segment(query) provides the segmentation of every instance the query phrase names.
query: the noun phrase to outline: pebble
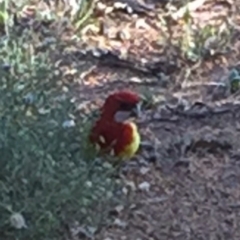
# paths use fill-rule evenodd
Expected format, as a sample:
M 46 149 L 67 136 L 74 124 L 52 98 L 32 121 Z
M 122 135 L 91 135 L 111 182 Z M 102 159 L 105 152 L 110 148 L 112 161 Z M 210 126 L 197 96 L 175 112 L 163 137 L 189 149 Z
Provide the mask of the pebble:
M 140 183 L 138 186 L 139 189 L 145 191 L 149 191 L 150 187 L 150 183 L 149 183 L 145 181 L 145 182 Z

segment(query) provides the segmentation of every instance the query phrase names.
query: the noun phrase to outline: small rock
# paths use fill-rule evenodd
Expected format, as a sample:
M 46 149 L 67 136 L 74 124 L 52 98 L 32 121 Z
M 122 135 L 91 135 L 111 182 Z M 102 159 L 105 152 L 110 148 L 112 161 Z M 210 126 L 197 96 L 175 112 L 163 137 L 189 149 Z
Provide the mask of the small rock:
M 106 7 L 105 9 L 105 13 L 106 15 L 109 14 L 114 11 L 114 7 L 110 6 L 111 7 Z
M 128 193 L 128 189 L 125 187 L 123 187 L 122 190 L 123 194 L 127 195 Z
M 33 104 L 36 99 L 35 95 L 33 93 L 29 93 L 25 95 L 23 99 L 24 103 L 27 104 Z
M 75 126 L 76 125 L 74 120 L 72 118 L 71 120 L 67 120 L 63 122 L 62 127 L 65 128 L 70 128 Z
M 131 190 L 134 191 L 136 190 L 136 186 L 134 182 L 132 181 L 126 181 L 126 186 L 130 187 Z
M 150 187 L 150 183 L 149 183 L 145 181 L 145 182 L 140 183 L 138 186 L 139 189 L 145 191 L 149 191 Z
M 69 88 L 65 86 L 63 86 L 62 89 L 62 91 L 66 93 L 69 92 Z
M 150 26 L 147 24 L 145 19 L 140 19 L 136 22 L 135 26 L 137 29 L 141 29 L 139 28 L 146 29 L 150 29 Z
M 19 92 L 20 91 L 24 89 L 25 87 L 25 85 L 20 83 L 16 88 Z
M 27 228 L 27 226 L 25 222 L 25 220 L 22 214 L 19 213 L 15 213 L 11 215 L 10 218 L 10 222 L 13 227 L 17 229 Z
M 133 13 L 133 9 L 129 6 L 128 5 L 126 9 L 127 9 L 128 14 L 132 14 Z
M 150 169 L 147 167 L 142 167 L 140 168 L 140 172 L 143 176 L 144 175 L 148 172 L 149 172 Z
M 104 3 L 98 2 L 97 5 L 97 9 L 101 11 L 104 11 L 106 8 L 107 7 Z
M 117 218 L 118 219 L 115 219 L 113 224 L 118 227 L 122 228 L 126 228 L 127 224 L 126 222 L 121 220 Z
M 127 5 L 126 3 L 117 2 L 116 1 L 113 5 L 115 9 L 124 9 L 128 6 Z
M 112 165 L 110 163 L 106 162 L 105 162 L 101 165 L 106 169 L 111 169 L 112 167 Z
M 137 208 L 137 205 L 135 204 L 131 204 L 129 208 L 132 210 Z
M 131 77 L 129 81 L 135 83 L 141 83 L 142 81 L 140 78 L 136 77 Z
M 97 229 L 96 227 L 89 226 L 87 227 L 88 231 L 92 234 L 92 236 L 96 233 Z
M 115 207 L 115 210 L 119 213 L 123 211 L 124 207 L 123 205 L 117 205 L 119 206 Z
M 129 49 L 123 48 L 122 47 L 120 53 L 119 58 L 122 59 L 127 59 L 129 51 L 127 50 Z
M 98 49 L 92 49 L 92 53 L 94 57 L 101 57 L 103 55 L 101 51 Z
M 91 181 L 87 181 L 86 184 L 87 187 L 91 188 L 93 185 Z
M 121 205 L 118 206 L 113 209 L 109 211 L 109 215 L 111 216 L 115 216 L 116 217 L 123 211 L 124 207 Z
M 146 166 L 149 166 L 149 162 L 142 158 L 141 158 L 138 160 L 139 164 Z

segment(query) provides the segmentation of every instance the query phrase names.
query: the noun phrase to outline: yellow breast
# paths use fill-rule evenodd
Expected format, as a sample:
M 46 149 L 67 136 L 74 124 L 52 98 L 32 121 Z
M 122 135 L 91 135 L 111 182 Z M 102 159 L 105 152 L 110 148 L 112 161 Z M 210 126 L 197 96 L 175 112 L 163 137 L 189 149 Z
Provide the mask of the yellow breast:
M 133 157 L 139 148 L 141 139 L 140 140 L 140 135 L 138 131 L 137 126 L 133 123 L 132 122 L 128 124 L 131 126 L 131 127 L 133 131 L 132 138 L 132 139 L 131 143 L 126 146 L 119 156 L 123 158 L 129 158 Z

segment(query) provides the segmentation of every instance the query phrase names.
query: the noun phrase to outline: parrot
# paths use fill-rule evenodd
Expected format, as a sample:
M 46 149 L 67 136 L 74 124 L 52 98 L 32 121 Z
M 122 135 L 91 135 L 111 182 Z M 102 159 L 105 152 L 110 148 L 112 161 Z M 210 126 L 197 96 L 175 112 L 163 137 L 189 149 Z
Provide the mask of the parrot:
M 140 96 L 136 93 L 132 91 L 128 90 L 119 90 L 109 95 L 106 99 L 103 105 L 100 110 L 100 115 L 99 119 L 95 122 L 90 132 L 90 142 L 94 144 L 103 153 L 107 153 L 113 156 L 119 157 L 122 159 L 129 159 L 133 157 L 139 149 L 140 143 L 140 135 L 138 131 L 137 125 L 133 122 L 133 118 L 139 117 L 141 113 L 141 100 Z

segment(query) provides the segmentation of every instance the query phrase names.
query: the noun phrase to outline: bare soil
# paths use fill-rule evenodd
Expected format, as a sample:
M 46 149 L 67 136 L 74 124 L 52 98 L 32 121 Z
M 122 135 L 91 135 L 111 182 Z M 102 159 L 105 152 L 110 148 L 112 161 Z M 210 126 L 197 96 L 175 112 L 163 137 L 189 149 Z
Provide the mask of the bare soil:
M 103 227 L 94 238 L 98 240 L 194 240 L 240 239 L 240 201 L 240 157 L 239 153 L 240 139 L 239 126 L 240 108 L 238 102 L 238 94 L 231 95 L 227 89 L 222 88 L 218 85 L 221 81 L 226 80 L 230 69 L 238 65 L 239 60 L 239 34 L 238 30 L 232 35 L 227 52 L 193 63 L 185 61 L 178 48 L 170 43 L 159 44 L 159 35 L 165 31 L 157 26 L 157 13 L 163 6 L 155 5 L 159 7 L 148 15 L 139 15 L 128 19 L 128 14 L 120 12 L 110 17 L 114 31 L 118 28 L 127 31 L 131 36 L 129 40 L 119 41 L 110 40 L 101 42 L 102 45 L 106 44 L 108 49 L 126 49 L 128 59 L 132 59 L 133 64 L 122 66 L 118 65 L 112 66 L 100 61 L 94 70 L 84 80 L 89 83 L 88 90 L 97 97 L 101 98 L 109 91 L 125 88 L 131 88 L 137 91 L 149 91 L 157 100 L 153 107 L 145 110 L 143 117 L 138 121 L 143 140 L 141 151 L 132 162 L 128 164 L 123 172 L 122 177 L 126 183 L 126 187 L 122 192 L 128 196 L 128 205 L 117 208 L 113 224 Z M 231 6 L 228 2 L 208 1 L 193 12 L 194 20 L 202 25 L 211 23 L 217 25 L 228 16 L 235 16 L 239 7 L 237 3 Z M 181 24 L 177 23 L 171 27 L 173 38 L 177 38 Z M 143 69 L 136 67 L 144 59 L 151 67 Z M 138 28 L 135 25 L 146 22 L 146 26 Z M 119 23 L 119 17 L 127 18 Z M 186 73 L 190 69 L 191 73 L 186 78 Z M 217 14 L 214 9 L 222 13 Z
M 114 221 L 108 226 L 103 226 L 93 239 L 100 240 L 235 240 L 240 240 L 240 120 L 240 110 L 238 94 L 230 94 L 228 87 L 221 87 L 220 83 L 228 80 L 228 75 L 231 68 L 238 67 L 240 46 L 239 41 L 239 15 L 240 3 L 231 1 L 203 1 L 202 5 L 191 11 L 192 24 L 201 27 L 211 24 L 218 28 L 228 19 L 232 20 L 230 40 L 225 44 L 226 50 L 221 53 L 222 47 L 217 47 L 215 55 L 202 58 L 195 62 L 188 61 L 177 44 L 184 31 L 181 18 L 175 21 L 169 20 L 166 26 L 160 24 L 161 16 L 168 20 L 166 2 L 153 0 L 146 7 L 135 6 L 134 13 L 130 14 L 123 10 L 114 9 L 111 13 L 103 14 L 103 10 L 96 10 L 100 26 L 96 31 L 89 26 L 80 42 L 72 46 L 60 46 L 65 51 L 54 52 L 53 58 L 62 59 L 57 63 L 65 72 L 66 81 L 72 81 L 72 94 L 79 105 L 79 111 L 85 108 L 86 104 L 96 103 L 100 104 L 108 93 L 123 88 L 128 88 L 147 93 L 154 98 L 138 123 L 143 141 L 141 149 L 135 159 L 126 164 L 121 175 L 126 184 L 122 192 L 128 197 L 128 204 L 116 208 L 113 215 Z M 113 7 L 113 1 L 101 1 L 105 7 Z M 81 76 L 72 74 L 71 69 L 82 69 Z M 62 35 L 66 39 L 73 34 L 71 29 Z M 175 2 L 177 9 L 185 5 L 180 1 Z M 133 4 L 139 2 L 127 0 Z

